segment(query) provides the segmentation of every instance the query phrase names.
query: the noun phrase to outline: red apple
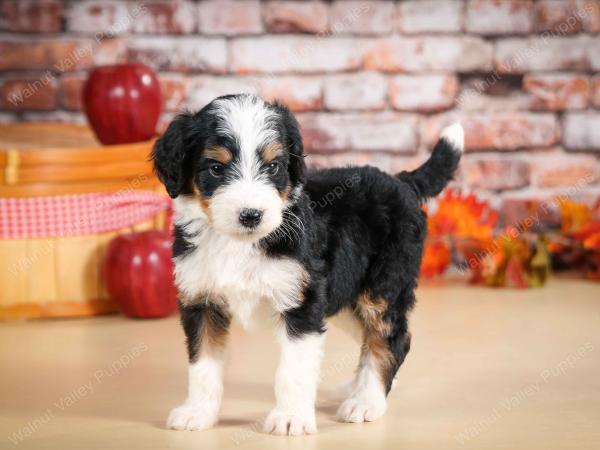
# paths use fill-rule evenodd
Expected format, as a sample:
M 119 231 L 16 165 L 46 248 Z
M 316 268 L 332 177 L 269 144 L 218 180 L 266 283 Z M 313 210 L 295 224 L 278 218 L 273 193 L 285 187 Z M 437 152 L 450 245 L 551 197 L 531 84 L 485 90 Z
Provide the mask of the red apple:
M 154 136 L 157 122 L 160 114 L 162 101 L 159 84 L 156 76 L 150 68 L 141 64 L 134 63 L 109 66 L 101 66 L 92 70 L 84 87 L 83 100 L 86 115 L 99 140 L 106 145 L 135 142 L 147 140 Z
M 148 231 L 121 235 L 113 239 L 109 244 L 102 265 L 103 278 L 109 294 L 116 300 L 123 314 L 129 317 L 148 318 L 165 317 L 171 314 L 176 308 L 176 289 L 174 283 L 172 255 L 172 241 L 169 233 L 162 231 Z

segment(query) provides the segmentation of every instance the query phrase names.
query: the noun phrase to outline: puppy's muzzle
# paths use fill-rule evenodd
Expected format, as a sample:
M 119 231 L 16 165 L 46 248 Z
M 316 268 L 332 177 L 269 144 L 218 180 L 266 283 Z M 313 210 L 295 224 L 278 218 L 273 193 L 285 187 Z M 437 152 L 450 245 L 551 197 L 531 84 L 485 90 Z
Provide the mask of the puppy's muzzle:
M 258 209 L 250 208 L 246 208 L 241 210 L 239 216 L 239 220 L 242 225 L 247 228 L 256 228 L 260 223 L 263 215 L 263 211 Z

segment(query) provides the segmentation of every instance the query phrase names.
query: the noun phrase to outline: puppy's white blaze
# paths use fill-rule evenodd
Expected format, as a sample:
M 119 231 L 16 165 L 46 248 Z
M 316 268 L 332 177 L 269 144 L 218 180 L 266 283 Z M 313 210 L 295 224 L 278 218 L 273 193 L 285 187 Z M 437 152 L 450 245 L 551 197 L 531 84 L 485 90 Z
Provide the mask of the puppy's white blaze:
M 449 143 L 457 152 L 462 152 L 464 148 L 464 130 L 461 124 L 457 122 L 443 129 L 440 135 L 440 139 L 443 139 Z
M 167 427 L 182 430 L 198 430 L 210 427 L 216 423 L 223 393 L 223 362 L 222 358 L 206 356 L 202 356 L 194 363 L 190 364 L 188 371 L 188 396 L 184 404 L 172 410 L 167 420 Z
M 236 141 L 240 149 L 239 174 L 243 180 L 252 180 L 259 177 L 260 161 L 256 151 L 277 138 L 277 134 L 274 124 L 277 118 L 275 113 L 269 109 L 262 99 L 250 95 L 230 99 L 223 99 L 215 102 L 215 107 L 219 109 L 219 116 L 223 118 L 223 122 L 217 127 L 217 131 L 227 135 Z
M 276 374 L 275 384 L 276 406 L 269 414 L 264 425 L 265 431 L 277 434 L 288 434 L 292 435 L 316 433 L 315 403 L 316 393 L 319 378 L 320 366 L 323 354 L 324 334 L 310 334 L 295 338 L 290 338 L 285 329 L 281 329 L 279 335 L 281 350 L 280 360 Z
M 221 187 L 212 195 L 210 208 L 212 213 L 213 225 L 217 230 L 227 234 L 244 236 L 248 231 L 240 223 L 238 218 L 241 210 L 245 208 L 253 208 L 263 211 L 262 221 L 249 237 L 256 240 L 267 235 L 277 228 L 282 223 L 282 215 L 283 201 L 274 187 L 270 184 L 261 180 L 251 180 L 244 178 Z

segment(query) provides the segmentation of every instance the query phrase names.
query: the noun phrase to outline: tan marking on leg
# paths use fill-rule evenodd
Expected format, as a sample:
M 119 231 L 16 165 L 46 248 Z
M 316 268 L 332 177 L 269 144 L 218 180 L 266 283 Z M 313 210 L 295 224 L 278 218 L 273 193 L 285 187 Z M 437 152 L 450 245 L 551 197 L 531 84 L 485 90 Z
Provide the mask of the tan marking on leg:
M 366 364 L 370 355 L 374 359 L 383 384 L 387 386 L 390 380 L 388 380 L 395 361 L 395 357 L 389 348 L 388 339 L 391 333 L 391 323 L 383 317 L 388 308 L 388 304 L 384 299 L 372 297 L 369 293 L 363 293 L 356 302 L 355 313 L 363 327 L 364 336 L 361 351 L 361 365 Z
M 219 146 L 215 146 L 209 148 L 205 150 L 205 157 L 219 162 L 225 165 L 229 164 L 232 159 L 232 155 L 230 150 L 225 147 Z
M 194 344 L 194 357 L 190 362 L 194 362 L 202 356 L 218 356 L 223 353 L 225 346 L 231 321 L 231 315 L 229 311 L 224 298 L 210 295 L 203 295 L 203 296 L 185 300 L 181 296 L 179 301 L 184 305 L 189 306 L 196 304 L 202 304 L 202 315 L 196 341 Z
M 205 317 L 203 317 L 197 345 L 198 345 L 198 351 L 196 357 L 197 358 L 201 355 L 209 355 L 213 356 L 222 354 L 227 340 L 229 326 L 231 321 L 231 316 L 227 311 L 214 305 L 208 308 L 205 313 Z
M 367 293 L 363 293 L 357 301 L 355 311 L 359 318 L 365 325 L 367 328 L 378 333 L 379 334 L 387 337 L 391 332 L 391 324 L 383 318 L 388 307 L 388 303 L 383 299 L 374 298 Z

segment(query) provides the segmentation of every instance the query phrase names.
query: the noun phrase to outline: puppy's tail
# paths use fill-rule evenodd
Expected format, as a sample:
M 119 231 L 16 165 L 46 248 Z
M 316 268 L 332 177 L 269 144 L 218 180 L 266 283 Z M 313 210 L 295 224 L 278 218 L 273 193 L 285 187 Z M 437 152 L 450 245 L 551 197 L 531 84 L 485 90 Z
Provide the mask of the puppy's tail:
M 453 177 L 458 166 L 464 147 L 464 132 L 462 127 L 458 122 L 442 130 L 440 137 L 433 150 L 430 157 L 425 163 L 415 170 L 411 171 L 404 171 L 396 175 L 398 178 L 408 183 L 415 191 L 417 195 L 421 200 L 438 195 Z

